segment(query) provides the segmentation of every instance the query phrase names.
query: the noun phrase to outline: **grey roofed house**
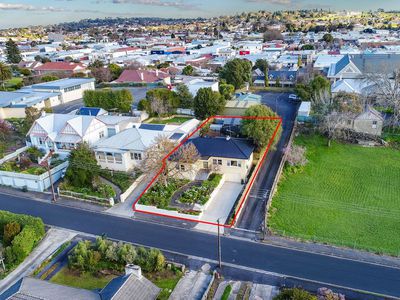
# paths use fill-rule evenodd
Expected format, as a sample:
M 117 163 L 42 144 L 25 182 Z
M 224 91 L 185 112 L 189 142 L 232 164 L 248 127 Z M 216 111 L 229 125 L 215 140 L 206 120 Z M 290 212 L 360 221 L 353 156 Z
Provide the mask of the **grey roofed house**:
M 354 78 L 363 77 L 366 73 L 387 74 L 391 74 L 396 70 L 400 68 L 400 54 L 348 54 L 341 59 L 337 62 L 332 64 L 331 65 L 328 71 L 328 78 Z
M 0 91 L 0 107 L 30 107 L 46 100 L 50 98 L 50 97 L 54 97 L 59 95 L 59 93 L 45 92 L 40 92 L 28 90 L 21 90 L 13 92 L 4 92 Z
M 93 82 L 96 80 L 93 78 L 64 78 L 66 79 L 61 79 L 53 81 L 36 84 L 32 85 L 30 88 L 37 90 L 62 90 L 68 88 L 74 87 L 75 86 Z
M 198 137 L 189 140 L 185 143 L 191 143 L 195 146 L 199 153 L 202 158 L 215 157 L 233 158 L 240 159 L 249 159 L 254 150 L 255 146 L 251 141 L 247 139 L 235 138 L 227 138 L 223 137 L 209 138 Z
M 81 289 L 60 285 L 37 279 L 29 277 L 24 277 L 2 294 L 0 294 L 0 300 L 70 300 L 102 300 L 99 294 L 95 292 L 87 290 Z
M 133 265 L 127 265 L 125 269 L 126 274 L 122 276 L 113 279 L 99 292 L 94 290 L 92 291 L 55 284 L 50 282 L 28 277 L 24 277 L 11 287 L 0 295 L 0 300 L 155 300 L 161 290 L 142 275 L 140 267 Z

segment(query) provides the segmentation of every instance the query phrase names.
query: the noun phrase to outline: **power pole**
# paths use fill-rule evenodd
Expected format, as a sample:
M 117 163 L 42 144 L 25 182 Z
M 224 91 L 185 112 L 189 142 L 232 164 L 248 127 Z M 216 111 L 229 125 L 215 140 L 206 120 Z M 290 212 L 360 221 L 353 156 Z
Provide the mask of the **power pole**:
M 221 247 L 220 230 L 220 220 L 219 217 L 217 221 L 218 227 L 218 258 L 219 268 L 221 271 L 222 266 L 221 253 Z
M 54 183 L 52 177 L 50 166 L 49 160 L 52 156 L 53 155 L 53 151 L 50 151 L 50 152 L 46 158 L 45 159 L 44 163 L 47 170 L 50 182 L 52 194 L 52 202 L 56 202 L 57 201 L 54 188 Z

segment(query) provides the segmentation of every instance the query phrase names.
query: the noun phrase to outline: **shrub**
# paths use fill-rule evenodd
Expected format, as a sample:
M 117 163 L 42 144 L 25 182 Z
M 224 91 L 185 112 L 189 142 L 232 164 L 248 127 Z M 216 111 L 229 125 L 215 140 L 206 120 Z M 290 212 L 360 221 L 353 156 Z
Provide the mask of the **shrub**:
M 26 150 L 27 154 L 28 153 L 30 160 L 36 163 L 38 162 L 38 158 L 43 157 L 44 155 L 44 153 L 36 147 L 31 147 Z
M 302 289 L 297 288 L 294 288 L 290 289 L 283 289 L 280 293 L 280 294 L 274 297 L 273 300 L 317 300 L 317 297 L 312 295 L 308 292 Z
M 19 223 L 15 222 L 10 222 L 12 223 L 9 223 L 4 226 L 3 241 L 5 245 L 5 246 L 9 246 L 14 238 L 14 237 L 20 233 L 21 229 L 21 227 Z
M 36 236 L 41 238 L 43 237 L 45 233 L 45 229 L 43 221 L 39 218 L 27 215 L 19 214 L 15 214 L 10 212 L 4 211 L 0 211 L 0 227 L 3 231 L 7 223 L 15 222 L 19 223 L 22 228 L 26 227 L 28 225 L 34 229 L 35 233 Z
M 17 236 L 15 236 L 12 242 L 11 248 L 13 255 L 13 262 L 18 264 L 22 262 L 30 253 L 33 249 L 36 244 L 42 237 L 37 236 L 35 230 L 32 226 L 28 225 L 27 224 Z

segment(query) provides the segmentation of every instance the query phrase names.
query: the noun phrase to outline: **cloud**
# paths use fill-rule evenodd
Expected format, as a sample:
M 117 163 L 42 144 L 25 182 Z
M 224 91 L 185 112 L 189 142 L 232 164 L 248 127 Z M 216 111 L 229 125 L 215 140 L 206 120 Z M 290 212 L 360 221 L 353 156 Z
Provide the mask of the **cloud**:
M 292 0 L 246 0 L 246 2 L 259 3 L 269 4 L 274 5 L 286 6 L 290 6 L 294 3 L 293 2 Z
M 183 0 L 179 1 L 159 0 L 112 0 L 112 3 L 117 4 L 129 4 L 146 5 L 151 6 L 168 7 L 172 7 L 182 9 L 194 9 L 198 6 L 192 3 L 185 3 Z
M 40 7 L 26 4 L 16 3 L 15 4 L 9 3 L 4 3 L 0 2 L 0 10 L 11 10 L 30 11 L 43 11 L 58 12 L 65 11 L 65 10 L 61 8 L 57 8 L 50 6 L 44 6 Z

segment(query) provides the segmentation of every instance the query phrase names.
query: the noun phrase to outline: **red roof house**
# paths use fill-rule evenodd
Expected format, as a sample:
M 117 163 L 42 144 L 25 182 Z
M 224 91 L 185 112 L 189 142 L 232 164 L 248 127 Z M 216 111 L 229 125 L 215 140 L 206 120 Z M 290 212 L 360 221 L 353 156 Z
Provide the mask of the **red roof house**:
M 42 75 L 42 74 L 59 73 L 65 73 L 65 75 L 71 75 L 71 74 L 83 72 L 84 73 L 88 73 L 88 71 L 85 66 L 81 63 L 67 62 L 48 62 L 44 64 L 35 68 L 34 70 L 37 74 Z
M 167 85 L 171 84 L 170 75 L 167 73 L 157 70 L 143 70 L 139 69 L 137 70 L 124 70 L 120 76 L 115 82 L 122 83 L 155 83 L 162 82 Z

